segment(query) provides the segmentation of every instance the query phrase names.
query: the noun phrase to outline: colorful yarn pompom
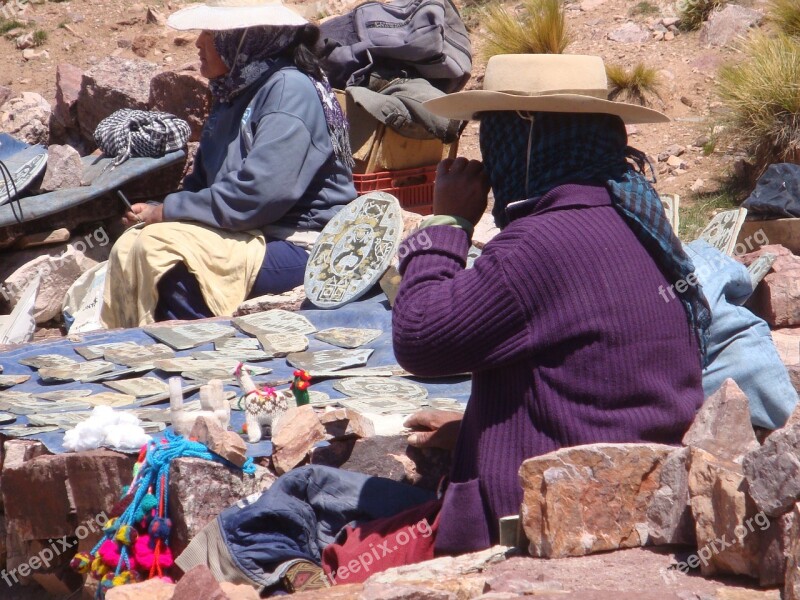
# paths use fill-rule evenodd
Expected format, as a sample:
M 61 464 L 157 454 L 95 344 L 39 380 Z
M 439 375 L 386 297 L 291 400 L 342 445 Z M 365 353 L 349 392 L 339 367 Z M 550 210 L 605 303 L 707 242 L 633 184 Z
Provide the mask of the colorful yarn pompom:
M 90 571 L 92 563 L 92 558 L 90 554 L 83 552 L 78 552 L 70 562 L 70 567 L 78 573 L 81 574 L 85 574 Z
M 103 576 L 109 572 L 109 568 L 103 561 L 100 557 L 95 557 L 91 565 L 91 573 L 94 578 L 100 580 Z
M 117 531 L 114 537 L 114 540 L 126 546 L 131 546 L 136 540 L 138 536 L 138 532 L 130 525 L 122 525 Z
M 153 539 L 161 539 L 166 543 L 168 542 L 172 524 L 170 518 L 154 517 L 152 520 L 148 528 L 148 534 Z
M 158 499 L 151 493 L 147 493 L 144 497 L 141 502 L 139 509 L 134 513 L 133 521 L 137 523 L 140 522 L 148 516 L 150 512 L 158 506 Z
M 112 585 L 116 587 L 117 586 L 124 585 L 135 582 L 140 580 L 139 575 L 133 571 L 129 570 L 125 570 L 114 576 L 112 580 Z
M 149 571 L 153 567 L 155 560 L 155 544 L 156 540 L 152 540 L 149 535 L 140 535 L 135 544 L 132 558 L 141 569 Z M 168 568 L 172 566 L 173 560 L 170 549 L 162 547 L 159 552 L 157 565 L 163 568 Z
M 103 531 L 107 534 L 112 535 L 118 530 L 119 526 L 119 518 L 110 518 L 103 527 Z
M 117 543 L 111 539 L 107 539 L 102 542 L 95 555 L 107 566 L 114 569 L 118 564 L 121 557 L 120 549 Z

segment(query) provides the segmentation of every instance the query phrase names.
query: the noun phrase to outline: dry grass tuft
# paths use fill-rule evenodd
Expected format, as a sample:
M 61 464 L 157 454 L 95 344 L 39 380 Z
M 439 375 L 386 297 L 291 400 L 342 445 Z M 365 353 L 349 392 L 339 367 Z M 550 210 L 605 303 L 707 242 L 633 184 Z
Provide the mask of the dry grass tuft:
M 769 164 L 790 160 L 800 149 L 800 44 L 794 39 L 784 34 L 770 38 L 763 34 L 754 36 L 744 48 L 745 59 L 735 65 L 724 66 L 720 70 L 718 80 L 718 93 L 729 110 L 728 118 L 729 126 L 726 130 L 735 143 L 747 151 L 754 163 L 756 176 L 760 175 Z
M 771 0 L 769 14 L 769 19 L 775 23 L 782 32 L 790 36 L 796 37 L 800 37 L 800 3 L 796 0 Z
M 606 66 L 606 73 L 609 85 L 609 100 L 619 101 L 638 104 L 646 107 L 651 104 L 650 98 L 654 96 L 661 99 L 659 92 L 659 78 L 656 70 L 641 63 L 637 63 L 632 69 L 626 70 L 623 66 L 610 64 Z
M 707 19 L 711 12 L 723 4 L 725 0 L 682 0 L 678 5 L 679 27 L 687 31 L 691 31 L 699 29 L 703 23 Z
M 501 4 L 493 4 L 484 9 L 483 16 L 487 32 L 484 54 L 485 59 L 498 54 L 562 54 L 570 41 L 566 25 L 566 19 L 562 0 L 526 0 L 521 14 L 515 14 Z

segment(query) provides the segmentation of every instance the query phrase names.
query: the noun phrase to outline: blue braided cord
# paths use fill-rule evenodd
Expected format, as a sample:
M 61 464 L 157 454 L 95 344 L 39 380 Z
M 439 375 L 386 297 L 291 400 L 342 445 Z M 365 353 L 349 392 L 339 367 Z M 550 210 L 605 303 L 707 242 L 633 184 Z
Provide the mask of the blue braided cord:
M 107 538 L 105 533 L 98 542 L 92 549 L 89 554 L 94 555 L 99 549 L 102 544 Z

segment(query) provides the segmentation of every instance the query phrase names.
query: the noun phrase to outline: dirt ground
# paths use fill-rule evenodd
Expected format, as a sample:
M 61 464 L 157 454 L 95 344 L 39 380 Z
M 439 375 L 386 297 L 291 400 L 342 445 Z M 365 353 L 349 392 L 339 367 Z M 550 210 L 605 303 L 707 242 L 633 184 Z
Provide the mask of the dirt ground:
M 662 172 L 658 178 L 657 189 L 663 193 L 680 194 L 683 208 L 718 192 L 734 158 L 730 147 L 717 147 L 707 155 L 710 145 L 703 149 L 719 120 L 721 106 L 715 94 L 715 77 L 720 64 L 737 60 L 740 54 L 733 48 L 711 48 L 702 46 L 697 32 L 679 34 L 673 40 L 626 44 L 610 41 L 607 34 L 629 20 L 645 25 L 661 17 L 675 15 L 675 6 L 662 0 L 643 3 L 630 0 L 585 0 L 567 4 L 567 22 L 571 39 L 566 53 L 600 54 L 606 62 L 631 67 L 640 61 L 659 70 L 662 102 L 656 99 L 654 107 L 665 111 L 674 121 L 667 124 L 641 125 L 630 128 L 630 144 L 647 152 L 654 159 L 675 144 L 685 148 L 686 172 L 678 175 Z M 44 50 L 47 54 L 26 61 L 14 44 L 13 31 L 0 38 L 0 55 L 5 59 L 0 75 L 0 85 L 9 85 L 15 92 L 36 91 L 52 102 L 55 96 L 56 65 L 66 62 L 86 69 L 107 55 L 142 58 L 171 69 L 195 60 L 194 35 L 169 30 L 163 24 L 147 22 L 147 13 L 150 6 L 164 16 L 181 7 L 181 3 L 158 0 L 151 4 L 113 2 L 109 0 L 73 0 L 68 2 L 47 2 L 27 3 L 20 19 L 25 22 L 25 31 L 45 31 L 47 39 L 37 52 Z M 472 34 L 475 56 L 473 77 L 467 87 L 480 88 L 485 62 L 481 54 L 483 32 L 474 1 L 464 9 L 464 0 L 456 0 L 461 5 Z M 305 0 L 298 4 L 309 17 L 317 17 L 340 13 L 347 4 L 341 0 Z M 466 128 L 461 144 L 461 155 L 477 159 L 477 125 L 473 123 Z M 632 14 L 644 3 L 652 14 L 646 15 Z M 10 0 L 8 8 L 24 0 Z

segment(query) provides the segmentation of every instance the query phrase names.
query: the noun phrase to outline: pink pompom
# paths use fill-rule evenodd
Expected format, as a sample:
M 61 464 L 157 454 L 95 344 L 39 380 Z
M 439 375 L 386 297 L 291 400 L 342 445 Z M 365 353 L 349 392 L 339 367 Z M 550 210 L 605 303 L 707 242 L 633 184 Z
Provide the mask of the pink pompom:
M 101 545 L 96 553 L 105 565 L 111 568 L 116 568 L 120 559 L 120 550 L 118 544 L 110 539 L 106 539 Z
M 136 541 L 133 550 L 133 558 L 140 569 L 149 571 L 152 568 L 154 560 L 154 549 L 150 546 L 151 539 L 149 535 L 140 535 Z M 170 568 L 173 564 L 173 558 L 170 549 L 162 545 L 159 556 L 158 562 L 160 567 L 165 568 Z

